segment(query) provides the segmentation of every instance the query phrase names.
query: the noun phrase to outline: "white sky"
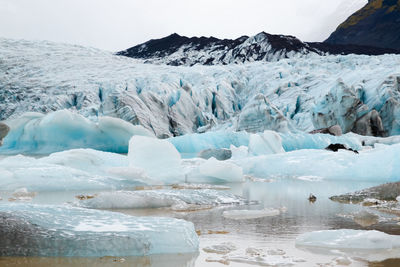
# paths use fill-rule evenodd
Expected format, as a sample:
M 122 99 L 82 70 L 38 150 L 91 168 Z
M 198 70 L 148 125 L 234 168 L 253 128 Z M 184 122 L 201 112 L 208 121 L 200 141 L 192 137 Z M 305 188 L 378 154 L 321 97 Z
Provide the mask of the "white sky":
M 181 35 L 190 36 L 214 36 L 220 38 L 236 38 L 242 35 L 253 35 L 262 31 L 270 33 L 294 35 L 304 41 L 324 41 L 334 29 L 350 15 L 368 2 L 368 0 L 191 0 L 0 0 L 0 37 L 35 40 L 47 40 L 85 45 L 113 51 L 122 50 L 151 39 L 164 37 L 175 32 Z

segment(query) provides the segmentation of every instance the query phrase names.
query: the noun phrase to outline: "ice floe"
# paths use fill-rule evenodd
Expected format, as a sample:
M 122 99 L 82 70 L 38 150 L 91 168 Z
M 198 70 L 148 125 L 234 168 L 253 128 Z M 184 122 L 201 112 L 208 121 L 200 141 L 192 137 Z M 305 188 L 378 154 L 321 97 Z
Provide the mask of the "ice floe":
M 63 206 L 20 204 L 1 205 L 0 206 L 0 231 L 1 235 L 0 244 L 0 256 L 7 256 L 84 257 L 117 256 L 138 256 L 158 254 L 195 253 L 198 249 L 198 238 L 192 223 L 172 218 L 134 217 L 112 212 L 93 210 Z
M 306 233 L 301 235 L 296 238 L 296 245 L 298 246 L 317 247 L 333 249 L 338 249 L 345 250 L 343 249 L 366 250 L 379 250 L 396 249 L 400 248 L 400 236 L 391 235 L 375 230 L 363 230 L 342 229 L 338 230 L 325 230 Z
M 83 200 L 78 203 L 79 206 L 88 208 L 105 209 L 127 209 L 150 208 L 156 208 L 169 207 L 175 210 L 195 209 L 197 205 L 200 208 L 206 206 L 210 208 L 219 205 L 242 204 L 244 203 L 244 199 L 225 191 L 206 189 L 195 190 L 191 189 L 173 190 L 161 189 L 163 190 L 151 190 L 106 192 L 100 193 L 93 198 Z

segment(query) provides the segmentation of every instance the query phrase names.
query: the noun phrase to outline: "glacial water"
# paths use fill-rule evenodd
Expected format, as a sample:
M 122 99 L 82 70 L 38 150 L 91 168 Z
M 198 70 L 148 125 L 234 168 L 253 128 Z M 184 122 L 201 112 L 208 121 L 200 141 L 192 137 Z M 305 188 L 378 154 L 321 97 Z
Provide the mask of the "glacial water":
M 320 230 L 339 229 L 350 229 L 377 230 L 396 235 L 400 235 L 399 217 L 358 205 L 341 204 L 329 200 L 329 196 L 353 191 L 373 186 L 380 183 L 371 181 L 365 182 L 320 180 L 303 180 L 286 178 L 288 179 L 250 181 L 240 184 L 229 184 L 229 192 L 242 197 L 248 202 L 244 205 L 225 205 L 193 211 L 174 211 L 170 208 L 144 209 L 126 209 L 114 210 L 128 215 L 172 217 L 187 220 L 194 223 L 200 242 L 200 252 L 195 254 L 157 255 L 141 257 L 63 258 L 23 257 L 0 257 L 0 266 L 158 266 L 224 266 L 222 262 L 229 263 L 229 266 L 249 266 L 270 264 L 274 263 L 278 266 L 286 265 L 303 266 L 337 266 L 345 264 L 352 266 L 400 266 L 400 250 L 376 250 L 360 251 L 317 249 L 308 249 L 294 246 L 296 237 L 303 233 Z M 64 192 L 40 192 L 30 202 L 40 204 L 54 204 L 77 203 L 76 195 L 95 195 L 98 191 L 66 191 Z M 223 213 L 230 210 L 259 210 L 268 208 L 281 210 L 279 215 L 250 219 L 232 219 L 223 217 Z M 237 249 L 226 255 L 204 252 L 209 247 L 227 242 L 233 244 Z M 354 220 L 351 215 L 362 210 L 378 215 L 374 220 Z M 254 248 L 265 252 L 262 263 L 254 262 L 255 257 L 249 254 L 249 248 Z M 0 191 L 3 203 L 11 200 L 12 192 Z M 310 202 L 308 199 L 310 192 L 318 198 L 315 202 Z

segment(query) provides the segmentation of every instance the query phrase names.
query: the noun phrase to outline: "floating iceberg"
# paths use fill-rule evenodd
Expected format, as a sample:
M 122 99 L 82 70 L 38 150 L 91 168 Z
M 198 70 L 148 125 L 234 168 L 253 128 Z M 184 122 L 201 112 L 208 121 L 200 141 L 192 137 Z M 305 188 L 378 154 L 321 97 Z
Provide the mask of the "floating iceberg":
M 47 157 L 39 158 L 29 157 L 20 155 L 14 156 L 10 156 L 0 160 L 0 189 L 8 191 L 13 191 L 22 187 L 26 187 L 30 191 L 50 191 L 83 190 L 120 189 L 126 187 L 130 187 L 143 184 L 145 174 L 131 171 L 128 175 L 117 171 L 121 168 L 117 166 L 128 166 L 128 161 L 127 156 L 107 152 L 103 152 L 89 149 L 77 149 L 52 154 Z
M 255 219 L 260 218 L 266 217 L 277 216 L 281 213 L 281 210 L 279 209 L 265 208 L 267 209 L 257 210 L 228 210 L 223 212 L 223 217 L 230 219 L 237 220 Z
M 391 235 L 381 232 L 373 230 L 369 231 L 365 230 L 360 230 L 343 229 L 339 230 L 328 230 L 305 233 L 296 238 L 296 245 L 298 246 L 317 247 L 333 249 L 342 249 L 365 250 L 379 250 L 396 249 L 400 248 L 400 236 Z
M 280 136 L 276 132 L 272 131 L 264 131 L 263 133 L 257 134 L 251 134 L 250 136 L 248 148 L 249 148 L 249 153 L 256 156 L 259 155 L 281 153 L 285 152 L 282 146 L 282 140 Z
M 93 198 L 80 201 L 78 205 L 82 207 L 101 209 L 128 209 L 153 208 L 172 207 L 172 209 L 184 209 L 191 206 L 189 205 L 207 206 L 214 207 L 212 206 L 231 204 L 240 204 L 245 201 L 241 198 L 227 192 L 207 189 L 195 190 L 154 190 L 132 191 L 127 191 L 105 192 L 99 194 Z
M 214 158 L 210 158 L 204 162 L 187 174 L 185 178 L 186 182 L 197 183 L 235 183 L 244 181 L 244 177 L 242 168 L 232 162 L 228 161 L 219 161 Z
M 201 134 L 189 134 L 168 139 L 176 148 L 180 153 L 185 154 L 189 154 L 196 155 L 200 152 L 207 149 L 220 149 L 224 148 L 229 149 L 232 144 L 237 147 L 244 146 L 248 146 L 249 142 L 249 133 L 245 132 L 224 131 L 220 130 L 222 131 L 208 132 Z
M 334 152 L 323 150 L 300 150 L 284 153 L 247 158 L 239 160 L 235 160 L 235 163 L 242 167 L 244 173 L 253 176 L 263 178 L 296 178 L 307 176 L 319 177 L 323 179 L 342 179 L 360 181 L 370 181 L 391 182 L 398 181 L 400 170 L 400 166 L 397 161 L 400 157 L 400 144 L 380 147 L 374 149 L 361 151 L 358 155 L 350 151 L 344 151 Z
M 118 256 L 139 256 L 157 254 L 195 253 L 198 249 L 198 238 L 192 223 L 187 221 L 169 218 L 134 217 L 112 212 L 60 206 L 19 204 L 0 205 L 0 256 L 85 257 Z
M 97 124 L 80 115 L 67 110 L 60 110 L 46 115 L 38 113 L 26 113 L 19 118 L 7 121 L 11 129 L 9 133 L 4 140 L 4 144 L 0 149 L 0 153 L 16 154 L 19 153 L 44 154 L 76 148 L 90 148 L 98 150 L 120 153 L 128 153 L 128 142 L 133 135 L 139 135 L 152 136 L 152 133 L 140 126 L 135 126 L 127 122 L 120 119 L 108 117 L 99 117 Z
M 128 157 L 130 166 L 137 168 L 143 169 L 151 179 L 158 180 L 163 182 L 172 183 L 180 182 L 184 180 L 183 170 L 181 164 L 181 157 L 179 153 L 172 144 L 165 140 L 141 136 L 133 136 L 129 143 L 129 150 Z

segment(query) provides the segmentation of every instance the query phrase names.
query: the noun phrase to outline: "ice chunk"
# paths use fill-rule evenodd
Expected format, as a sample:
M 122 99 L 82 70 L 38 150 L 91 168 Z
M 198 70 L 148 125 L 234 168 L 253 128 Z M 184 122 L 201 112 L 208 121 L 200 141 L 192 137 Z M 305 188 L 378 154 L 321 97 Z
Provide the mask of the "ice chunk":
M 242 168 L 229 161 L 219 161 L 214 158 L 210 158 L 202 164 L 200 166 L 187 176 L 187 182 L 210 182 L 214 183 L 223 182 L 243 182 L 244 178 Z
M 67 110 L 60 110 L 46 115 L 35 113 L 26 113 L 19 118 L 7 121 L 11 129 L 9 133 L 4 140 L 4 146 L 0 148 L 0 153 L 10 153 L 14 154 L 19 153 L 44 154 L 76 148 L 91 148 L 99 150 L 120 153 L 127 153 L 129 139 L 134 135 L 153 135 L 141 126 L 135 126 L 120 119 L 108 117 L 100 117 L 98 123 L 92 122 L 80 115 Z
M 314 134 L 302 133 L 298 132 L 296 133 L 292 133 L 280 134 L 282 140 L 282 144 L 286 152 L 290 151 L 302 149 L 323 149 L 332 144 L 343 144 L 352 149 L 357 150 L 362 150 L 362 144 L 360 140 L 353 134 L 348 134 L 340 136 L 334 136 L 327 134 Z
M 238 249 L 237 248 L 234 243 L 229 242 L 225 242 L 223 243 L 206 247 L 203 248 L 204 251 L 208 253 L 225 254 L 227 254 Z
M 305 233 L 296 238 L 296 246 L 319 247 L 333 249 L 346 249 L 369 250 L 382 250 L 400 248 L 400 236 L 392 235 L 373 230 L 369 231 L 365 230 L 339 229 L 341 230 L 327 230 Z
M 164 182 L 173 183 L 179 182 L 184 180 L 184 177 L 181 164 L 181 156 L 174 146 L 166 140 L 159 139 L 141 136 L 133 136 L 129 143 L 129 150 L 128 157 L 130 166 L 138 168 L 144 169 L 150 178 Z
M 31 256 L 54 257 L 90 257 L 113 256 L 139 256 L 155 254 L 192 253 L 198 251 L 198 238 L 192 223 L 187 221 L 169 218 L 136 217 L 105 211 L 91 210 L 66 206 L 35 205 L 25 204 L 0 205 L 0 256 Z
M 228 190 L 231 188 L 228 186 L 220 185 L 202 184 L 192 184 L 184 183 L 182 184 L 176 184 L 172 185 L 172 188 L 177 189 L 205 189 L 222 190 Z
M 272 131 L 264 131 L 264 133 L 256 134 L 252 134 L 250 135 L 249 146 L 249 152 L 253 155 L 273 154 L 285 152 L 282 146 L 282 140 L 281 138 L 276 132 Z
M 244 146 L 248 146 L 249 142 L 249 134 L 245 132 L 221 131 L 217 131 L 213 132 L 209 132 L 201 134 L 189 134 L 181 136 L 168 139 L 176 148 L 180 153 L 185 154 L 193 154 L 195 155 L 204 150 L 209 149 L 220 149 L 224 148 L 229 149 L 232 144 L 237 147 Z
M 237 220 L 254 219 L 266 217 L 275 216 L 279 215 L 282 212 L 278 209 L 266 208 L 267 209 L 257 210 L 231 210 L 225 211 L 223 212 L 223 216 L 230 219 Z
M 214 206 L 226 204 L 239 204 L 243 203 L 243 199 L 228 192 L 212 190 L 211 189 L 191 190 L 182 189 L 184 190 L 154 190 L 132 191 L 127 191 L 105 192 L 99 194 L 95 197 L 87 200 L 80 201 L 78 205 L 88 208 L 107 209 L 127 209 L 150 208 L 172 207 L 174 209 L 175 207 L 184 208 L 189 205 Z

